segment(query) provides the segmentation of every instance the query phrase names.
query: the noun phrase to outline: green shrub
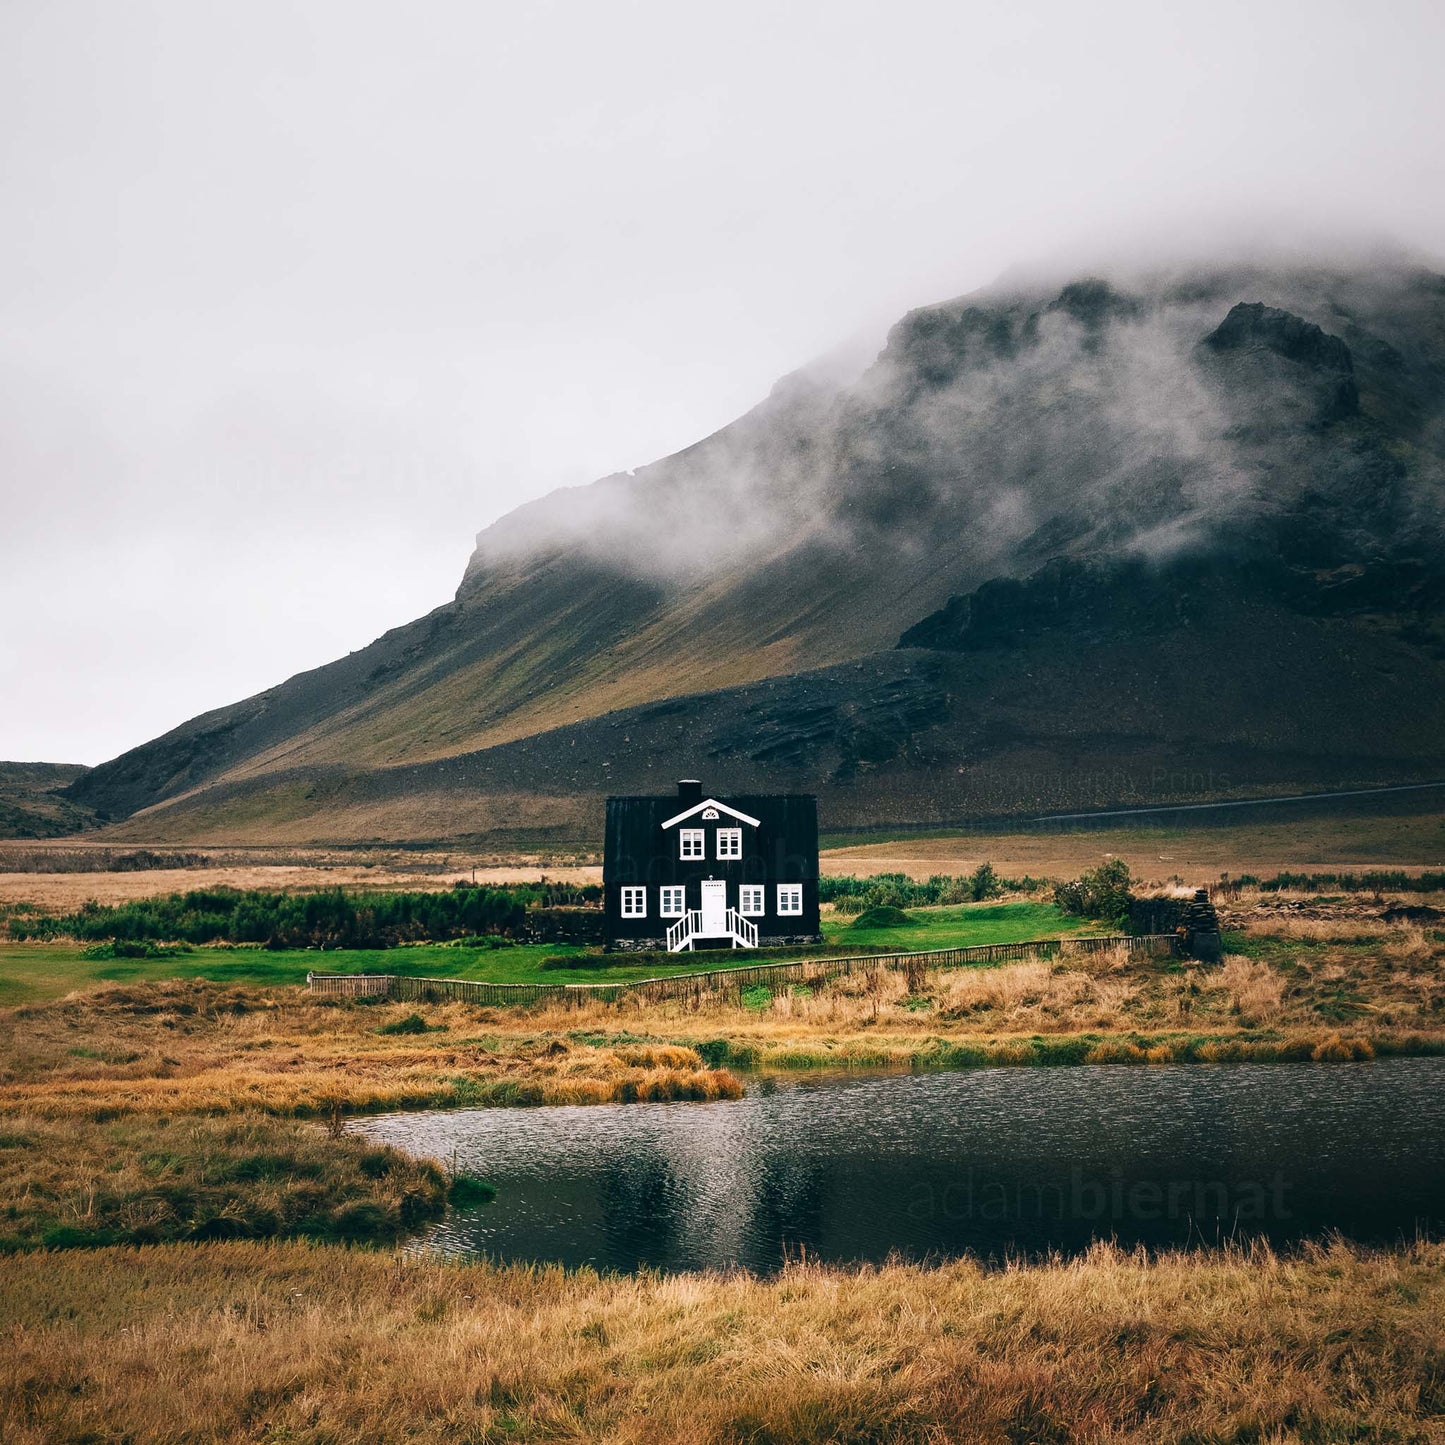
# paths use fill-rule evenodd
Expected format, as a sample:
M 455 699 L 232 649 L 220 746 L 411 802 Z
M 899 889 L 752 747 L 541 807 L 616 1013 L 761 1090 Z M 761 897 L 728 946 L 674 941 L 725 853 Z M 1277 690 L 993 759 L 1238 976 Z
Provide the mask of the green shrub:
M 974 871 L 969 880 L 969 891 L 973 901 L 981 901 L 998 896 L 1005 890 L 991 863 L 984 862 Z
M 405 1017 L 387 1022 L 379 1027 L 376 1032 L 381 1035 L 418 1035 L 436 1031 L 445 1031 L 446 1025 L 429 1025 L 422 1016 L 414 1012 Z
M 1115 858 L 1108 861 L 1073 881 L 1055 885 L 1054 896 L 1056 905 L 1068 914 L 1111 922 L 1122 926 L 1127 919 L 1133 900 L 1130 869 L 1124 860 Z
M 158 959 L 176 957 L 193 951 L 186 945 L 166 947 L 147 941 L 116 940 L 111 942 L 92 945 L 81 950 L 81 957 L 90 960 L 132 959 Z

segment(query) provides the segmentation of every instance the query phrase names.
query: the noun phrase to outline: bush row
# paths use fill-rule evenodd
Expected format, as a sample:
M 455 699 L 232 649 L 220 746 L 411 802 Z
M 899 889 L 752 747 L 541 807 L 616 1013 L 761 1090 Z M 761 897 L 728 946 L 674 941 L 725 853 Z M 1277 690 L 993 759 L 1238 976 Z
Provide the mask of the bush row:
M 1263 891 L 1300 890 L 1311 891 L 1338 890 L 1344 892 L 1432 892 L 1445 890 L 1445 872 L 1438 871 L 1410 874 L 1400 870 L 1378 870 L 1359 873 L 1300 873 L 1282 872 L 1266 879 L 1247 874 L 1232 877 L 1228 874 L 1222 875 L 1221 886 L 1230 891 L 1236 891 L 1248 887 L 1256 887 Z
M 552 885 L 461 886 L 442 892 L 353 893 L 340 888 L 305 894 L 211 888 L 111 905 L 88 903 L 72 914 L 12 916 L 7 922 L 11 936 L 20 939 L 72 938 L 88 942 L 252 943 L 275 948 L 385 948 L 404 942 L 444 941 L 472 937 L 536 938 L 547 942 L 591 942 L 601 937 L 600 909 L 556 906 Z M 600 887 L 566 890 L 572 896 L 591 894 L 600 899 Z
M 935 875 L 920 883 L 901 873 L 887 873 L 861 878 L 853 876 L 824 877 L 819 880 L 819 902 L 834 904 L 840 914 L 861 913 L 877 907 L 907 908 L 975 902 L 1014 893 L 1030 893 L 1047 886 L 1047 880 L 1031 878 L 1011 879 L 1000 877 L 990 863 L 985 862 L 969 875 Z

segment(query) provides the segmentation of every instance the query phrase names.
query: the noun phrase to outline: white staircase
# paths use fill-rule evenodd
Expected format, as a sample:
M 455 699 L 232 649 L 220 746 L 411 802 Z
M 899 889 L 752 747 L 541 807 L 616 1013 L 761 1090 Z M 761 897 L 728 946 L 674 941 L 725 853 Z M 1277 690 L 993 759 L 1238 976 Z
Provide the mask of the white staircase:
M 729 907 L 724 914 L 724 925 L 721 932 L 703 932 L 702 911 L 690 910 L 667 930 L 667 948 L 669 952 L 693 951 L 695 942 L 700 939 L 729 938 L 731 948 L 756 948 L 758 944 L 758 926 Z

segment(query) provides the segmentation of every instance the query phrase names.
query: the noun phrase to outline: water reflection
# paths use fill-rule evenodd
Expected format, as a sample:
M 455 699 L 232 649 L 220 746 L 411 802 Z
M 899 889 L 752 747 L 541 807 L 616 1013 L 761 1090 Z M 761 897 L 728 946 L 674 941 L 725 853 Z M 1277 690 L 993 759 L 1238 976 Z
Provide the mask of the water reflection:
M 1374 1243 L 1439 1229 L 1445 1217 L 1445 1060 L 1419 1059 L 1363 1064 L 1005 1070 L 837 1081 L 760 1091 L 739 1102 L 480 1111 L 387 1116 L 357 1127 L 414 1152 L 450 1158 L 499 1186 L 496 1204 L 452 1216 L 426 1240 L 427 1247 L 513 1258 L 589 1263 L 606 1269 L 744 1267 L 766 1271 L 800 1252 L 830 1260 L 879 1260 L 894 1252 L 915 1258 L 1082 1250 L 1101 1236 L 1155 1247 L 1261 1236 L 1280 1244 L 1332 1230 Z
M 679 1179 L 658 1146 L 646 1146 L 606 1160 L 596 1175 L 596 1187 L 606 1258 L 640 1260 L 652 1255 L 666 1257 L 676 1251 L 678 1229 L 685 1215 L 688 1191 L 685 1182 Z
M 775 1167 L 765 1171 L 755 1182 L 747 1236 L 756 1255 L 774 1262 L 786 1258 L 820 1254 L 826 1236 L 826 1218 L 831 1193 L 825 1171 L 818 1162 L 780 1160 Z

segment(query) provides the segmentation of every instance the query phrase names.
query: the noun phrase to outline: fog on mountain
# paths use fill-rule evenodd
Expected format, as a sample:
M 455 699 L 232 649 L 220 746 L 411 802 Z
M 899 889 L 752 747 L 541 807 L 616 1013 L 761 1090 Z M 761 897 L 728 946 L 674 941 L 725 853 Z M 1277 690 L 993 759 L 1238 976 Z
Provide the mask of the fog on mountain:
M 1045 284 L 1015 280 L 904 316 L 871 366 L 848 381 L 800 371 L 738 421 L 670 458 L 526 505 L 482 533 L 454 602 L 345 659 L 179 728 L 74 783 L 71 796 L 113 819 L 147 808 L 147 825 L 198 838 L 255 813 L 290 837 L 486 835 L 520 812 L 539 835 L 576 835 L 598 795 L 705 766 L 720 784 L 816 789 L 838 821 L 945 820 L 1274 788 L 1413 779 L 1441 770 L 1445 704 L 1440 524 L 1445 468 L 1445 278 L 1397 255 L 1362 259 L 1115 268 Z

